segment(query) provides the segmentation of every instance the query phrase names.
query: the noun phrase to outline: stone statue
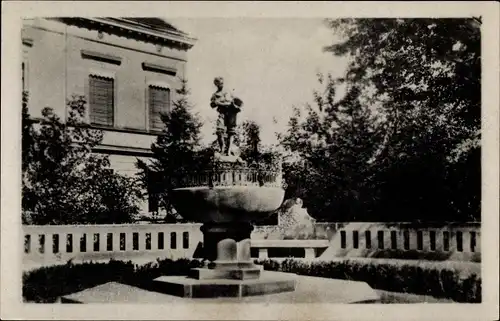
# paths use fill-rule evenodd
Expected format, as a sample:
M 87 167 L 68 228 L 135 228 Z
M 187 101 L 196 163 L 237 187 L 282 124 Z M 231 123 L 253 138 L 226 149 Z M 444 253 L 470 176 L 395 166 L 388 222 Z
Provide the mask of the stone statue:
M 243 103 L 239 98 L 235 97 L 225 90 L 224 89 L 224 79 L 221 77 L 216 77 L 213 82 L 217 88 L 216 92 L 212 95 L 210 107 L 216 109 L 219 114 L 216 125 L 216 130 L 217 140 L 221 154 L 229 156 L 231 148 L 232 147 L 237 123 L 237 115 L 241 110 Z
M 307 209 L 303 207 L 303 201 L 299 198 L 287 199 L 282 205 L 279 211 L 278 224 L 285 234 L 285 239 L 304 239 L 314 235 L 314 227 L 315 219 L 308 214 Z

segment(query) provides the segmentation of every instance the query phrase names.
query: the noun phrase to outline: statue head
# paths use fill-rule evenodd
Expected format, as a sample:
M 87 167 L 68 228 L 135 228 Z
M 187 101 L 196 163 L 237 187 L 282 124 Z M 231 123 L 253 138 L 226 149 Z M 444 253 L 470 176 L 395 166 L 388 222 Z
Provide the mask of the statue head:
M 224 79 L 221 77 L 217 77 L 214 79 L 214 83 L 217 88 L 220 89 L 223 87 L 224 83 Z

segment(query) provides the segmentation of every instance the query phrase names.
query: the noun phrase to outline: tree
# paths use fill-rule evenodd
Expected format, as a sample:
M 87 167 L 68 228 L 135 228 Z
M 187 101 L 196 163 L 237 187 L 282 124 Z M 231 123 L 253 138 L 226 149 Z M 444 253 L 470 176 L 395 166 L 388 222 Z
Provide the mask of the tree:
M 82 119 L 85 112 L 86 102 L 84 96 L 74 96 L 67 103 L 69 114 L 68 121 L 64 124 L 51 108 L 44 108 L 42 112 L 43 117 L 39 123 L 31 122 L 27 109 L 27 95 L 23 101 L 23 119 L 22 174 L 23 191 L 22 196 L 23 224 L 88 224 L 121 223 L 130 222 L 138 212 L 139 189 L 135 179 L 116 174 L 111 168 L 107 156 L 92 153 L 92 149 L 102 141 L 102 132 L 85 126 Z
M 252 159 L 258 162 L 259 155 L 262 151 L 261 141 L 260 134 L 260 126 L 256 122 L 252 121 L 245 121 L 242 125 L 244 141 L 241 147 L 242 153 L 244 159 Z
M 379 217 L 389 220 L 400 219 L 433 220 L 438 212 L 441 220 L 453 220 L 480 219 L 480 151 L 479 147 L 481 103 L 480 30 L 481 20 L 476 18 L 455 19 L 348 19 L 326 20 L 334 32 L 343 36 L 343 40 L 324 49 L 338 56 L 349 56 L 350 62 L 346 75 L 340 81 L 359 88 L 362 97 L 378 110 L 383 117 L 384 138 L 373 163 L 379 168 L 377 178 L 381 201 L 378 205 Z M 464 167 L 465 163 L 475 166 Z
M 189 90 L 187 86 L 187 80 L 181 78 L 181 87 L 176 91 L 178 98 L 174 101 L 172 110 L 168 113 L 162 114 L 162 120 L 165 125 L 163 130 L 151 147 L 153 154 L 150 165 L 138 159 L 137 166 L 139 168 L 143 186 L 149 191 L 149 197 L 154 197 L 158 202 L 160 207 L 165 209 L 168 215 L 173 213 L 172 203 L 170 199 L 171 191 L 180 185 L 187 174 L 191 175 L 202 169 L 204 164 L 210 161 L 210 154 L 208 150 L 203 149 L 200 143 L 200 129 L 202 125 L 197 115 L 192 112 L 192 106 L 189 100 Z
M 294 162 L 285 162 L 284 171 L 285 179 L 288 184 L 288 195 L 296 194 L 292 197 L 301 197 L 312 216 L 317 219 L 330 221 L 366 219 L 369 217 L 370 202 L 374 197 L 370 183 L 373 175 L 371 163 L 380 139 L 377 119 L 371 110 L 360 102 L 359 97 L 360 93 L 357 87 L 350 88 L 342 99 L 336 98 L 336 82 L 330 75 L 325 84 L 323 75 L 319 75 L 319 81 L 326 89 L 322 92 L 315 92 L 315 107 L 307 104 L 305 108 L 307 114 L 303 117 L 300 109 L 296 108 L 289 122 L 289 127 L 281 142 L 286 149 L 294 154 Z

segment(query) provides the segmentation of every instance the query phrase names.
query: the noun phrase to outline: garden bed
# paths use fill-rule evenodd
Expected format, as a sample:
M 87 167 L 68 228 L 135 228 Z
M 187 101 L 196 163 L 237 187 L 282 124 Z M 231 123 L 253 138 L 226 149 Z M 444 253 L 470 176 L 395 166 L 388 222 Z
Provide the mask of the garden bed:
M 386 260 L 360 259 L 327 261 L 275 260 L 256 260 L 256 263 L 263 264 L 266 270 L 287 272 L 311 276 L 367 282 L 373 288 L 380 291 L 383 303 L 442 302 L 461 302 L 476 303 L 481 302 L 481 282 L 479 264 L 470 263 L 465 265 L 457 262 L 422 262 L 407 260 Z M 202 266 L 203 262 L 199 260 L 182 259 L 174 261 L 169 259 L 159 260 L 141 266 L 128 262 L 112 260 L 106 263 L 97 263 L 93 262 L 77 264 L 70 263 L 36 269 L 23 274 L 22 294 L 24 302 L 52 303 L 62 296 L 81 291 L 102 284 L 113 281 L 131 285 L 140 286 L 162 275 L 187 275 L 190 269 Z
M 159 260 L 143 265 L 137 265 L 130 262 L 112 260 L 106 263 L 87 262 L 87 263 L 74 264 L 70 262 L 64 265 L 57 265 L 38 269 L 23 273 L 22 295 L 25 302 L 44 303 L 55 303 L 59 297 L 84 290 L 98 285 L 113 281 L 138 286 L 162 275 L 186 275 L 190 269 L 202 266 L 202 261 L 196 260 L 181 259 L 174 261 L 169 259 Z
M 431 296 L 437 298 L 444 298 L 459 302 L 477 303 L 481 302 L 481 288 L 480 265 L 476 263 L 454 262 L 447 261 L 443 262 L 427 262 L 408 260 L 361 259 L 326 261 L 309 261 L 288 259 L 279 261 L 278 260 L 257 260 L 256 263 L 264 265 L 264 270 L 279 271 L 311 276 L 359 281 L 367 282 L 373 288 L 393 292 Z

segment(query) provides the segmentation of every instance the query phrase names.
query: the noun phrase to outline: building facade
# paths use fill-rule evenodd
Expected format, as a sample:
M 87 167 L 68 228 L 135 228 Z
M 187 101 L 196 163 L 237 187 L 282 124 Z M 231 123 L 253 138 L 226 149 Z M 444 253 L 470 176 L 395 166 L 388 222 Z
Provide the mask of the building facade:
M 188 50 L 195 44 L 195 39 L 190 37 L 164 20 L 156 18 L 36 18 L 24 20 L 22 33 L 23 55 L 22 66 L 22 88 L 29 93 L 29 111 L 32 118 L 40 118 L 43 107 L 51 107 L 62 119 L 66 119 L 68 113 L 66 103 L 73 95 L 85 95 L 87 102 L 86 122 L 95 128 L 102 129 L 104 134 L 102 144 L 96 148 L 95 152 L 108 154 L 113 169 L 122 174 L 133 175 L 137 172 L 135 165 L 137 158 L 146 159 L 151 156 L 150 146 L 162 129 L 160 113 L 169 111 L 185 72 Z M 145 202 L 142 213 L 151 211 L 151 205 Z

